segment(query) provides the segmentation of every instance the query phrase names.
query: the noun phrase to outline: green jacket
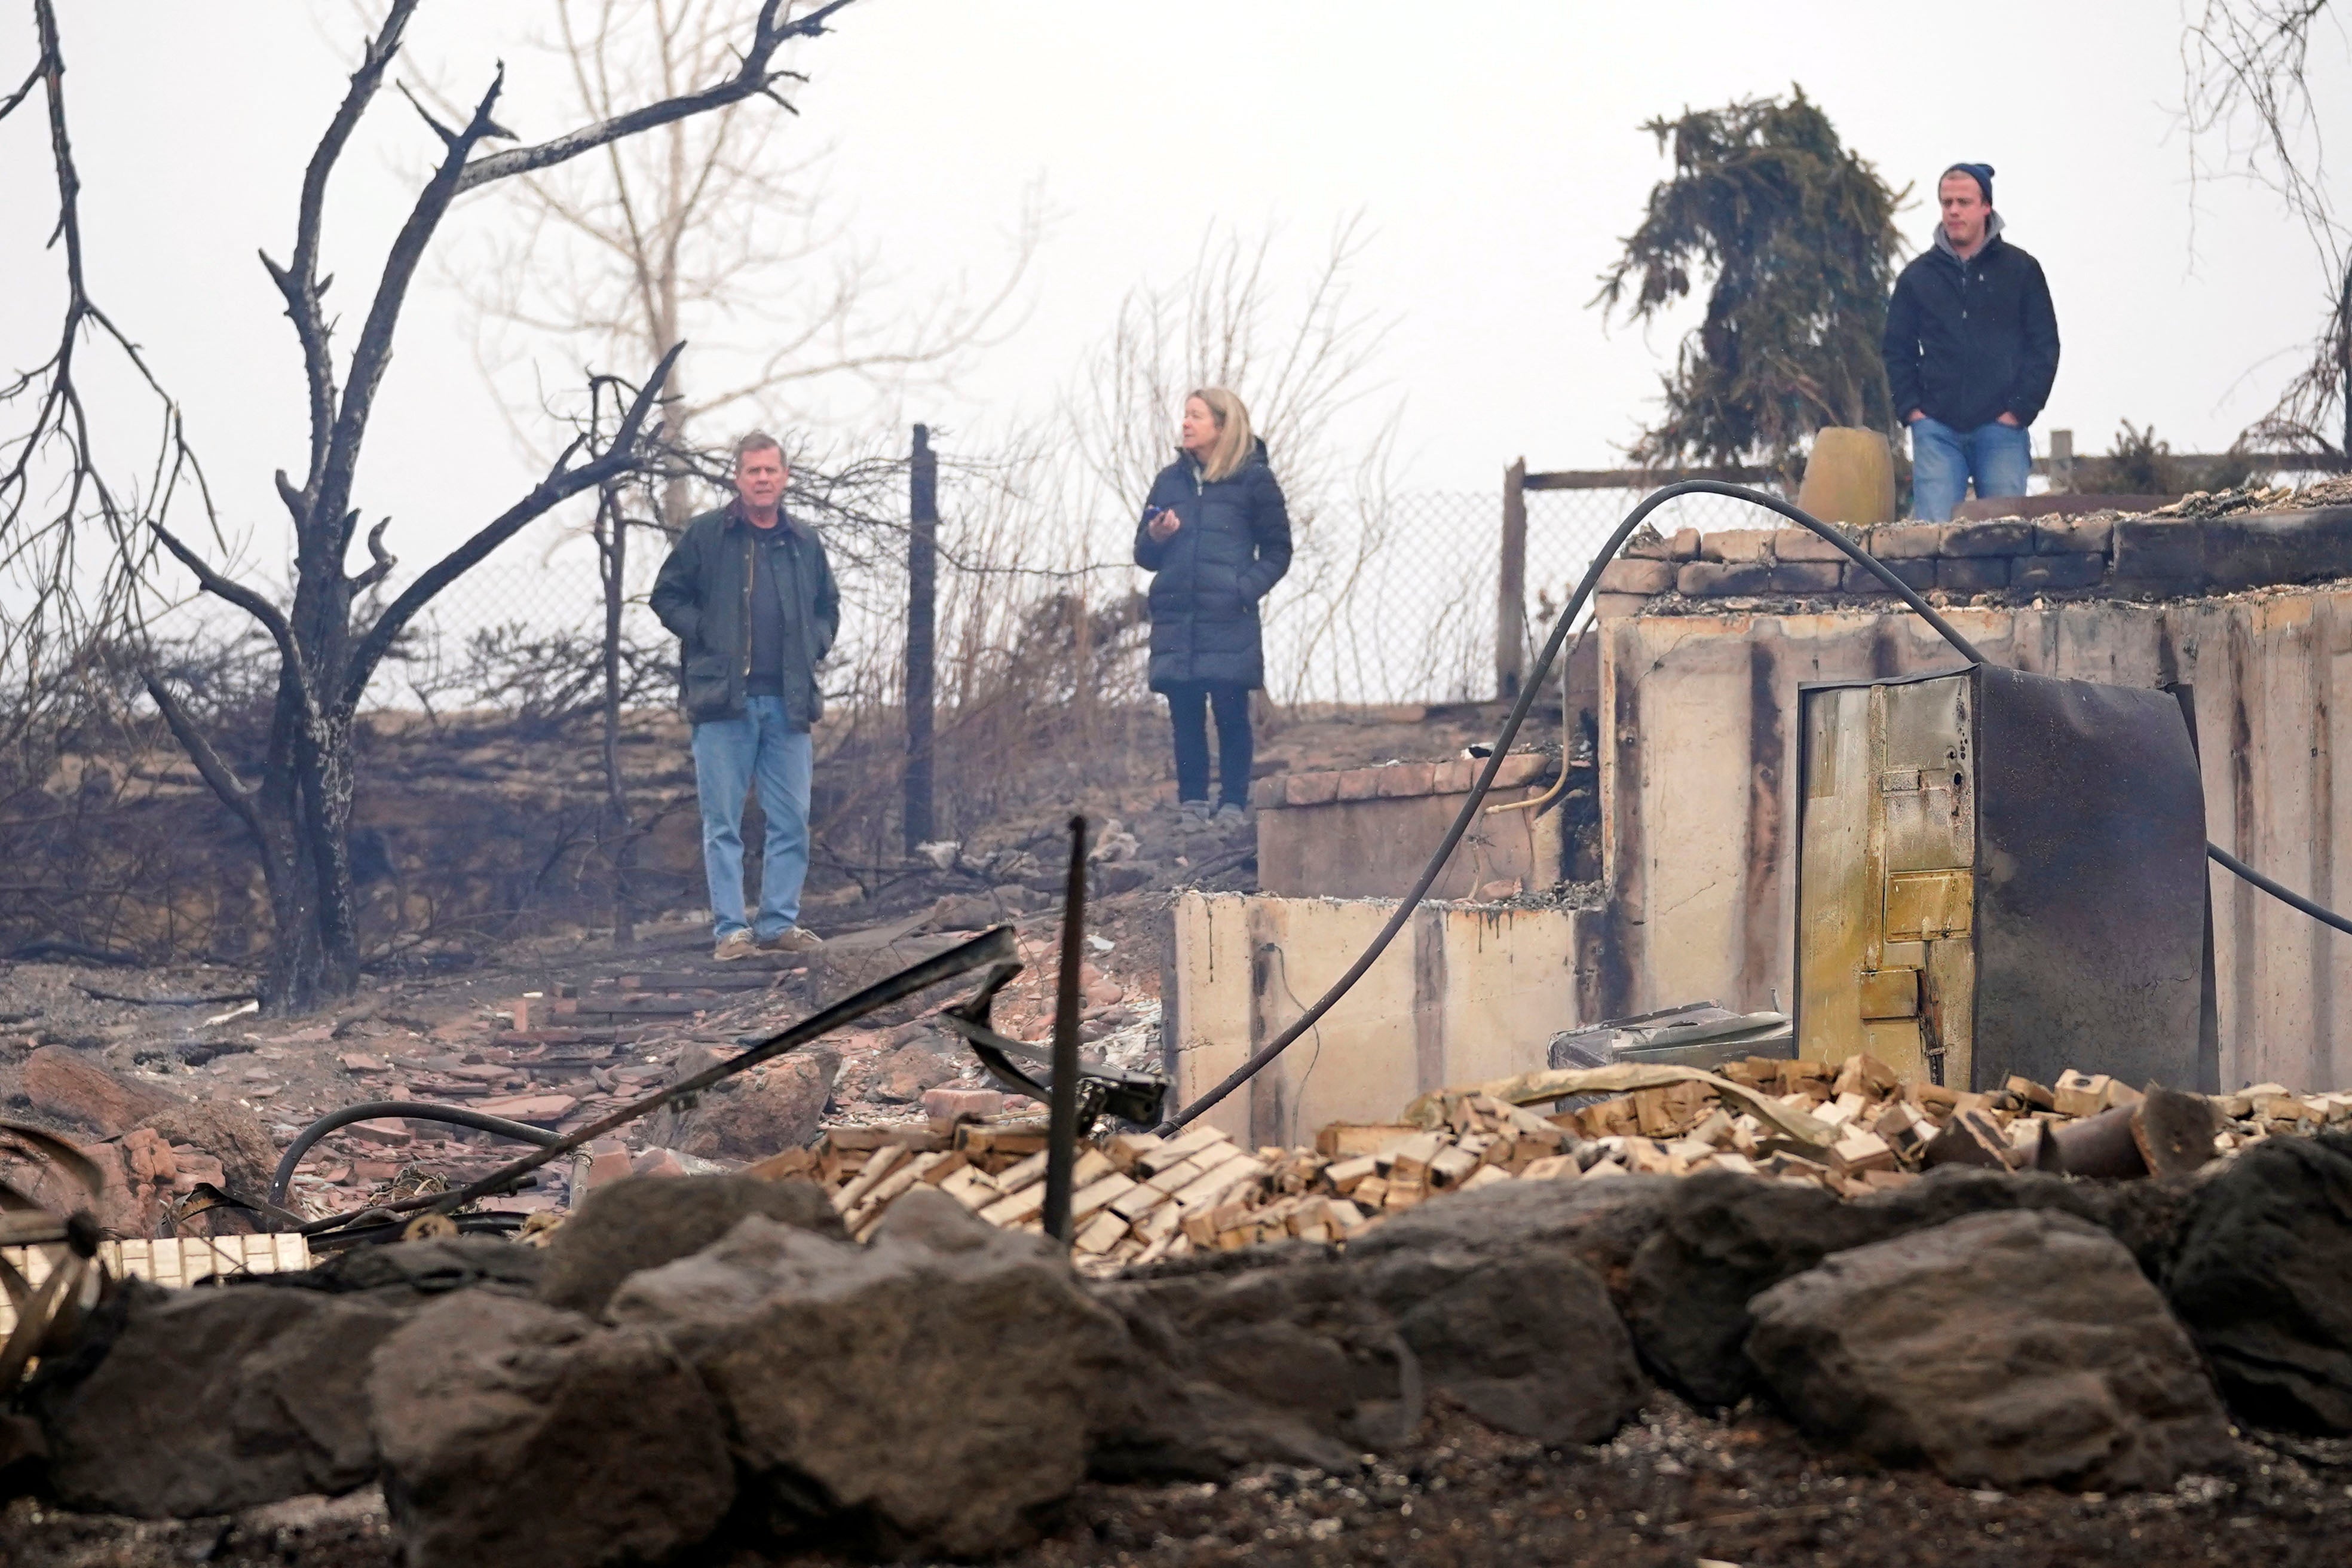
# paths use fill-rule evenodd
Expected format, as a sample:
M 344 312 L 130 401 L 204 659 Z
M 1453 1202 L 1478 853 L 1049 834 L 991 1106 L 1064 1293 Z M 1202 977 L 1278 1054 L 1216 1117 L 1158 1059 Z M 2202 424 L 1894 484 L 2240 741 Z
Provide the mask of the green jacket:
M 655 614 L 681 642 L 681 703 L 689 720 L 697 722 L 742 718 L 750 661 L 751 595 L 753 587 L 752 528 L 735 503 L 691 519 L 661 567 L 648 600 Z M 823 714 L 816 668 L 838 635 L 839 596 L 823 545 L 809 525 L 780 513 L 785 543 L 773 563 L 786 634 L 782 688 L 787 720 L 796 729 L 809 729 Z

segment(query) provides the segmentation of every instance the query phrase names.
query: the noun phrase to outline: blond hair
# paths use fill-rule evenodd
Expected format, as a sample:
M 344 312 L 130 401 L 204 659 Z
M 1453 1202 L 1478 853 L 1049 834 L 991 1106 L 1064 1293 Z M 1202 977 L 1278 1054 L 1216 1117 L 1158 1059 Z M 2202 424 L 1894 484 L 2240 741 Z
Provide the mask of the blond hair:
M 1223 387 L 1205 387 L 1192 390 L 1186 399 L 1199 398 L 1211 411 L 1218 434 L 1202 460 L 1203 479 L 1212 482 L 1228 479 L 1244 464 L 1255 447 L 1247 409 L 1234 393 Z

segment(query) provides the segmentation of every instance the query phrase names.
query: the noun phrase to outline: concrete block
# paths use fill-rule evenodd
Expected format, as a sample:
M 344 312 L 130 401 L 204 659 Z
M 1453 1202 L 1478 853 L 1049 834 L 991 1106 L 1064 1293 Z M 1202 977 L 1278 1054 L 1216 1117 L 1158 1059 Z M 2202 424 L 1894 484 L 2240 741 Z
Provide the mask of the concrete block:
M 2021 521 L 1949 524 L 1945 531 L 1941 555 L 1951 558 L 1976 558 L 2027 554 L 2034 552 L 2033 524 Z
M 1697 529 L 1685 527 L 1677 530 L 1670 543 L 1670 559 L 1677 563 L 1699 559 L 1702 543 L 1701 534 Z
M 1383 766 L 1376 770 L 1379 776 L 1378 795 L 1384 798 L 1402 798 L 1421 796 L 1433 793 L 1434 764 L 1428 763 L 1400 763 Z
M 1457 758 L 1434 764 L 1432 791 L 1436 794 L 1454 794 L 1465 793 L 1474 785 L 1478 771 L 1484 765 L 1480 760 L 1467 758 Z
M 2204 525 L 2187 521 L 2122 519 L 2113 524 L 2114 574 L 2119 581 L 2189 587 L 2203 584 L 2205 577 Z
M 1882 561 L 1897 578 L 1916 590 L 1924 591 L 1935 586 L 1936 563 L 1933 558 L 1908 558 L 1897 557 Z M 1861 564 L 1850 563 L 1843 570 L 1843 589 L 1849 594 L 1891 595 L 1894 591 L 1874 574 Z
M 1874 555 L 1885 560 L 1932 558 L 1941 554 L 1945 524 L 1889 524 L 1870 530 L 1864 547 Z
M 1725 530 L 1707 532 L 1703 538 L 1699 560 L 1704 563 L 1754 563 L 1769 562 L 1773 530 Z
M 1286 781 L 1279 775 L 1253 781 L 1248 802 L 1253 808 L 1277 806 L 1284 805 Z
M 1315 771 L 1290 774 L 1279 781 L 1283 785 L 1283 804 L 1289 806 L 1305 806 L 1327 804 L 1336 799 L 1339 783 L 1339 774 L 1332 771 Z
M 1778 563 L 1816 562 L 1843 563 L 1848 558 L 1834 543 L 1803 529 L 1788 529 L 1776 531 L 1773 537 L 1773 552 Z
M 1599 592 L 1627 595 L 1648 595 L 1666 592 L 1675 585 L 1675 567 L 1665 559 L 1629 559 L 1612 561 L 1603 567 L 1597 587 Z
M 2008 586 L 2011 561 L 2005 556 L 1941 559 L 1937 563 L 1936 585 L 1939 589 L 1950 592 L 1976 593 L 2000 589 Z
M 1339 774 L 1336 800 L 1345 802 L 1378 798 L 1380 792 L 1380 771 L 1371 767 L 1348 770 Z
M 999 1114 L 1004 1110 L 1005 1095 L 996 1090 L 940 1087 L 923 1091 L 919 1102 L 926 1115 L 934 1121 L 951 1121 L 963 1118 L 984 1118 Z
M 1769 591 L 1771 567 L 1758 562 L 1729 563 L 1703 560 L 1680 566 L 1675 583 L 1679 592 L 1686 595 L 1702 596 L 1761 594 Z M 1709 543 L 1720 536 L 1709 535 Z
M 1550 760 L 1541 752 L 1514 752 L 1506 755 L 1496 777 L 1495 788 L 1514 788 L 1537 782 L 1548 768 Z
M 2294 512 L 2245 515 L 2197 524 L 2203 535 L 2206 580 L 2215 592 L 2264 584 L 2352 577 L 2352 505 Z
M 2033 523 L 2034 552 L 2042 554 L 2107 553 L 2112 541 L 2114 520 L 2054 517 Z
M 2072 553 L 2064 554 L 2041 554 L 2015 559 L 2011 564 L 2011 587 L 2022 591 L 2076 589 L 2095 586 L 2105 579 L 2107 564 L 2105 555 L 2096 553 Z
M 1771 592 L 1791 594 L 1817 594 L 1837 592 L 1842 583 L 1842 570 L 1838 563 L 1828 561 L 1804 561 L 1777 564 L 1770 571 Z
M 1638 616 L 1650 602 L 1650 595 L 1639 594 L 1606 593 L 1596 592 L 1591 601 L 1595 620 L 1618 620 Z

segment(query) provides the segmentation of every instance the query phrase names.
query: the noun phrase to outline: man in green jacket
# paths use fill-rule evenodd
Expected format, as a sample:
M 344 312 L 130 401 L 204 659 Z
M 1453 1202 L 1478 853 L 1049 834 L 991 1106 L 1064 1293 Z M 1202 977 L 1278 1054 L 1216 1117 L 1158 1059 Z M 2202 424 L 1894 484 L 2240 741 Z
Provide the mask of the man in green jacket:
M 790 470 L 777 439 L 755 431 L 736 446 L 735 502 L 690 520 L 661 568 L 649 598 L 652 609 L 681 643 L 683 706 L 691 722 L 705 862 L 719 961 L 815 948 L 820 940 L 796 923 L 808 862 L 813 726 L 823 712 L 815 669 L 838 633 L 839 599 L 824 551 L 813 527 L 787 515 L 781 505 Z M 758 914 L 746 921 L 740 828 L 746 795 L 756 785 L 766 826 Z

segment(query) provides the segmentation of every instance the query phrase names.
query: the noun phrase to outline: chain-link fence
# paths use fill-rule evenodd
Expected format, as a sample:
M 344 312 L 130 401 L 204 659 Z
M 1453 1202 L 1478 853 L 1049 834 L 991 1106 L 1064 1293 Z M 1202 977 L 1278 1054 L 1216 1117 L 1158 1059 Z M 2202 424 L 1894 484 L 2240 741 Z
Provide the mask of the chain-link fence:
M 1281 702 L 1370 704 L 1472 700 L 1493 697 L 1503 500 L 1500 491 L 1407 491 L 1319 518 L 1301 531 L 1293 568 L 1265 607 L 1269 691 Z M 519 542 L 439 595 L 373 695 L 380 707 L 560 702 L 568 659 L 583 683 L 594 678 L 604 618 L 602 582 L 591 542 L 571 538 L 551 547 Z M 1616 489 L 1528 490 L 1524 624 L 1531 649 L 1543 639 L 1601 544 L 1645 491 Z M 667 642 L 645 603 L 664 548 L 657 537 L 639 532 L 631 541 L 625 638 L 637 652 L 648 696 L 658 688 Z M 869 661 L 891 658 L 896 621 L 882 608 L 904 592 L 902 581 L 874 581 L 845 595 L 843 653 Z M 1750 509 L 1729 497 L 1689 496 L 1667 503 L 1652 519 L 1660 531 L 1760 526 Z M 1116 559 L 1087 563 L 1097 595 L 1143 584 Z M 835 672 L 863 691 L 896 687 L 895 671 Z M 996 567 L 1009 592 L 1022 592 L 1021 569 Z M 546 667 L 517 687 L 516 665 Z

